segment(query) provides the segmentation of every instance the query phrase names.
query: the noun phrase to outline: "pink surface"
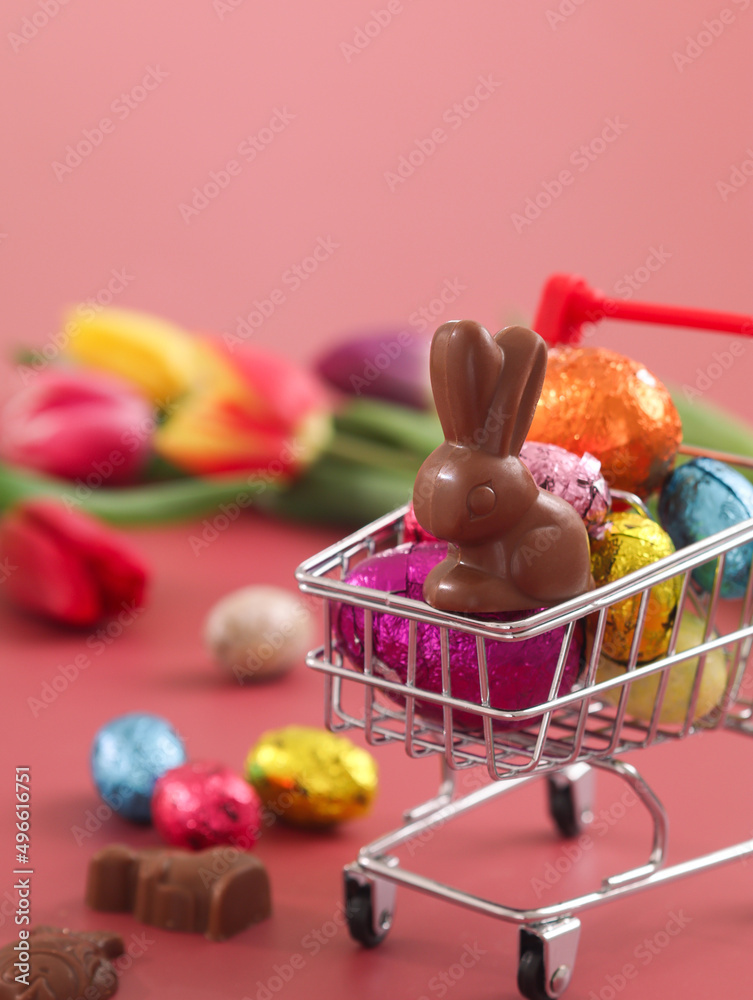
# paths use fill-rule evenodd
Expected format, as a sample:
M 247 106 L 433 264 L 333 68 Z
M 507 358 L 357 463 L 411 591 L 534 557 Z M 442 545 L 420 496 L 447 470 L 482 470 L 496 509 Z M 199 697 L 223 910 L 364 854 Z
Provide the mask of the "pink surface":
M 524 4 L 391 4 L 392 20 L 376 33 L 372 3 L 289 4 L 228 0 L 187 5 L 79 0 L 8 0 L 3 7 L 0 91 L 8 105 L 0 221 L 4 316 L 2 347 L 51 344 L 63 304 L 93 297 L 161 313 L 193 327 L 231 333 L 259 307 L 270 313 L 252 335 L 290 355 L 310 357 L 336 333 L 382 321 L 422 328 L 420 309 L 434 309 L 428 327 L 463 314 L 494 328 L 533 313 L 540 285 L 551 270 L 574 270 L 610 294 L 627 294 L 626 274 L 646 300 L 749 312 L 751 235 L 753 108 L 747 99 L 752 11 L 747 2 L 614 5 L 533 0 Z M 362 844 L 398 824 L 401 811 L 434 793 L 437 772 L 431 763 L 408 762 L 396 747 L 378 752 L 383 791 L 372 816 L 329 836 L 269 829 L 257 847 L 273 878 L 274 919 L 222 945 L 143 928 L 127 917 L 102 918 L 82 907 L 83 879 L 90 852 L 115 839 L 154 844 L 157 835 L 110 818 L 78 845 L 75 834 L 98 804 L 88 777 L 88 749 L 98 725 L 120 711 L 143 709 L 166 714 L 184 734 L 191 757 L 217 757 L 238 768 L 261 731 L 290 722 L 322 721 L 321 679 L 302 668 L 276 685 L 238 690 L 224 684 L 200 647 L 199 624 L 212 602 L 233 587 L 260 581 L 291 586 L 295 564 L 337 536 L 247 517 L 195 556 L 187 540 L 195 525 L 135 535 L 156 567 L 152 606 L 99 654 L 83 635 L 58 632 L 0 610 L 6 643 L 2 692 L 6 715 L 0 786 L 0 935 L 8 941 L 12 856 L 11 777 L 15 764 L 32 766 L 34 920 L 83 927 L 110 926 L 150 941 L 121 982 L 122 999 L 262 1000 L 296 953 L 304 964 L 274 997 L 514 998 L 517 944 L 514 929 L 411 893 L 400 892 L 395 928 L 381 949 L 364 953 L 351 944 L 340 920 L 340 870 Z M 746 992 L 752 920 L 749 871 L 736 865 L 587 913 L 571 998 L 720 997 Z M 518 906 L 572 895 L 646 855 L 648 833 L 640 811 L 621 804 L 622 788 L 603 780 L 598 805 L 614 823 L 572 867 L 545 815 L 540 788 L 531 787 L 403 854 L 418 869 Z M 635 758 L 671 810 L 674 857 L 687 857 L 752 835 L 749 743 L 716 733 Z M 592 340 L 644 359 L 660 376 L 691 385 L 753 419 L 749 349 L 716 375 L 728 338 L 604 323 Z M 91 665 L 35 718 L 28 705 L 83 650 Z M 95 145 L 70 172 L 56 166 L 87 132 Z M 209 182 L 225 185 L 196 215 L 182 208 Z M 470 969 L 447 987 L 437 977 L 459 963 L 467 945 Z M 552 890 L 538 884 L 556 863 L 568 871 Z M 530 225 L 517 219 L 536 196 L 544 207 Z M 671 914 L 682 914 L 686 927 L 672 938 L 663 933 Z M 20 383 L 10 364 L 0 375 L 7 391 Z M 638 973 L 621 984 L 626 964 Z
M 223 944 L 146 928 L 127 916 L 98 914 L 85 909 L 82 899 L 87 860 L 98 847 L 117 840 L 142 845 L 160 843 L 157 833 L 96 812 L 99 805 L 88 774 L 88 753 L 96 728 L 119 711 L 150 710 L 169 717 L 184 737 L 190 757 L 218 759 L 239 770 L 249 748 L 263 731 L 291 722 L 318 725 L 323 717 L 321 678 L 301 666 L 281 682 L 242 688 L 230 686 L 200 647 L 200 623 L 209 604 L 231 587 L 266 580 L 288 586 L 297 561 L 332 539 L 332 534 L 284 526 L 248 515 L 195 557 L 189 545 L 190 527 L 137 535 L 136 540 L 151 557 L 157 577 L 150 608 L 99 653 L 83 634 L 66 634 L 0 611 L 6 642 L 0 833 L 0 933 L 4 942 L 12 937 L 13 866 L 12 775 L 16 764 L 32 767 L 33 920 L 82 928 L 112 927 L 126 936 L 146 934 L 148 945 L 121 981 L 122 1000 L 265 998 L 262 988 L 298 953 L 306 961 L 279 994 L 291 1000 L 358 996 L 372 1000 L 443 997 L 440 975 L 459 963 L 466 946 L 483 950 L 447 994 L 458 1000 L 516 997 L 517 937 L 514 928 L 405 890 L 398 893 L 395 927 L 380 949 L 366 953 L 351 942 L 341 923 L 341 866 L 355 858 L 360 845 L 399 825 L 401 811 L 433 795 L 438 777 L 434 762 L 408 761 L 399 747 L 377 750 L 382 789 L 372 816 L 325 835 L 278 827 L 264 829 L 256 849 L 270 870 L 274 897 L 273 919 Z M 643 1000 L 678 995 L 703 998 L 737 995 L 746 975 L 751 929 L 749 870 L 739 864 L 585 912 L 575 978 L 567 997 L 609 1000 L 610 981 L 629 963 L 637 970 L 620 995 Z M 600 778 L 597 816 L 589 845 L 573 863 L 573 847 L 557 839 L 547 816 L 540 782 L 409 845 L 401 855 L 406 866 L 514 906 L 541 905 L 596 887 L 603 876 L 644 861 L 649 848 L 648 820 L 614 779 Z M 633 757 L 671 812 L 673 860 L 690 857 L 752 836 L 753 814 L 747 768 L 753 764 L 753 745 L 739 736 L 709 734 Z M 56 678 L 83 648 L 90 664 L 66 686 Z M 681 933 L 670 938 L 663 931 L 673 912 L 688 920 Z M 47 709 L 36 706 L 48 684 L 63 688 Z M 483 778 L 474 771 L 460 779 L 467 789 Z

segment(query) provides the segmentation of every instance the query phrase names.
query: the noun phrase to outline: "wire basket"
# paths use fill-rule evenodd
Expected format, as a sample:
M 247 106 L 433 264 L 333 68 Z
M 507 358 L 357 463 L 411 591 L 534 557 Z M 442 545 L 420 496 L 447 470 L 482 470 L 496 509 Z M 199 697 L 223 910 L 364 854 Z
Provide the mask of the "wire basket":
M 617 756 L 632 750 L 718 728 L 753 730 L 753 680 L 745 671 L 753 640 L 753 573 L 749 572 L 744 598 L 736 603 L 719 601 L 726 556 L 732 549 L 753 543 L 753 519 L 738 524 L 582 596 L 514 622 L 490 622 L 438 611 L 420 601 L 344 583 L 343 578 L 361 559 L 403 542 L 406 506 L 378 520 L 303 563 L 296 574 L 301 591 L 324 598 L 325 642 L 308 656 L 307 665 L 325 674 L 325 722 L 331 730 L 361 729 L 370 745 L 401 741 L 410 757 L 439 754 L 453 770 L 484 763 L 493 779 L 556 771 L 571 765 Z M 486 640 L 517 643 L 557 628 L 563 634 L 548 700 L 522 710 L 506 711 L 490 706 Z M 645 665 L 637 664 L 651 588 L 675 577 L 680 581 L 680 599 L 666 655 Z M 631 598 L 638 606 L 629 660 L 622 675 L 596 682 L 609 610 Z M 407 678 L 404 684 L 373 654 L 373 616 L 386 614 L 408 620 Z M 479 703 L 462 700 L 452 694 L 453 656 L 449 639 L 452 629 L 474 635 L 480 694 Z M 416 686 L 418 622 L 436 626 L 440 637 L 442 684 L 440 694 Z M 364 669 L 344 657 L 335 629 L 337 606 L 345 603 L 364 610 Z M 661 720 L 671 668 L 697 657 L 695 675 L 684 718 L 670 725 Z M 726 650 L 728 681 L 717 706 L 701 718 L 695 716 L 707 655 L 719 648 Z M 590 641 L 579 681 L 567 694 L 557 695 L 575 630 L 586 619 Z M 659 674 L 651 718 L 638 719 L 626 713 L 632 685 Z M 682 616 L 690 609 L 704 621 L 702 641 L 688 649 L 676 649 Z M 715 561 L 714 583 L 709 594 L 702 593 L 691 576 L 696 567 Z M 646 508 L 636 496 L 613 490 L 614 497 L 648 515 Z M 733 463 L 753 467 L 751 460 L 726 455 Z M 420 710 L 423 705 L 435 706 L 429 717 Z M 467 725 L 469 715 L 478 721 L 476 726 Z

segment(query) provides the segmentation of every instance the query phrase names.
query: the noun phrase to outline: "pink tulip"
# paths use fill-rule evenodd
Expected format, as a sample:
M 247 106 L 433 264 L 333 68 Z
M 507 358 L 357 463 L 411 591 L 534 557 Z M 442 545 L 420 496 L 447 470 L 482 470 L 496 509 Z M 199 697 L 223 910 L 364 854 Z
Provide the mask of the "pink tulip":
M 113 377 L 89 371 L 48 369 L 11 398 L 0 415 L 0 457 L 8 462 L 75 481 L 83 480 L 89 485 L 118 485 L 133 481 L 142 467 L 149 449 L 153 418 L 151 405 L 128 386 Z
M 11 510 L 0 520 L 0 562 L 5 576 L 0 589 L 15 606 L 61 623 L 79 626 L 92 625 L 119 612 L 143 606 L 148 573 L 140 557 L 133 552 L 122 537 L 89 516 L 48 499 L 26 501 Z

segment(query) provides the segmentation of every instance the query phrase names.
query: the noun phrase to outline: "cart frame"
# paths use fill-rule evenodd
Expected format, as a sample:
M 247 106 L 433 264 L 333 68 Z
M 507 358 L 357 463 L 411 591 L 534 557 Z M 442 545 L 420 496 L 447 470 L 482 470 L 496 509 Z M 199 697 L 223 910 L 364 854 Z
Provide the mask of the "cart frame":
M 345 583 L 342 579 L 358 560 L 402 541 L 406 506 L 376 521 L 304 562 L 295 573 L 301 591 L 324 599 L 324 644 L 307 655 L 307 665 L 325 675 L 325 725 L 334 732 L 360 728 L 370 745 L 401 741 L 409 757 L 439 756 L 443 773 L 437 796 L 405 813 L 403 825 L 364 847 L 344 871 L 346 910 L 351 936 L 369 948 L 381 943 L 392 925 L 396 886 L 402 885 L 517 925 L 520 931 L 518 987 L 528 1000 L 554 1000 L 562 995 L 571 980 L 581 927 L 576 913 L 601 903 L 753 855 L 753 838 L 671 866 L 665 864 L 669 822 L 661 802 L 633 765 L 618 759 L 628 752 L 718 728 L 753 736 L 753 678 L 745 673 L 753 642 L 753 570 L 749 575 L 736 628 L 720 627 L 718 615 L 726 552 L 753 542 L 753 519 L 740 523 L 596 590 L 515 622 L 480 621 L 440 611 L 418 601 Z M 544 907 L 518 910 L 406 870 L 392 851 L 418 836 L 539 776 L 547 777 L 551 815 L 563 836 L 575 836 L 591 819 L 594 770 L 608 771 L 627 783 L 652 818 L 653 842 L 646 864 L 606 877 L 597 890 Z M 547 701 L 520 711 L 504 711 L 490 707 L 486 641 L 517 642 L 560 627 L 562 642 Z M 674 577 L 682 580 L 678 609 L 666 656 L 644 666 L 637 663 L 651 588 Z M 635 629 L 629 660 L 622 676 L 595 682 L 609 608 L 630 598 L 638 601 Z M 406 683 L 399 682 L 374 655 L 371 643 L 374 615 L 400 616 L 410 620 Z M 452 696 L 449 632 L 454 629 L 475 635 L 481 702 L 477 705 Z M 430 692 L 416 686 L 418 622 L 439 628 L 443 691 Z M 681 723 L 667 725 L 660 720 L 671 668 L 693 657 L 699 659 L 686 713 Z M 707 655 L 717 648 L 725 649 L 729 666 L 728 683 L 718 707 L 699 720 L 694 717 Z M 364 669 L 349 664 L 338 647 L 335 625 L 336 606 L 344 603 L 363 609 Z M 592 644 L 581 680 L 569 693 L 557 696 L 577 622 L 591 618 Z M 652 718 L 642 721 L 627 716 L 627 700 L 633 682 L 660 674 Z M 676 650 L 682 613 L 690 607 L 705 620 L 703 640 L 691 649 Z M 455 796 L 455 771 L 484 764 L 492 782 L 462 797 Z M 693 569 L 713 560 L 717 561 L 711 593 L 703 594 L 692 580 Z M 752 470 L 753 459 L 683 446 L 685 454 L 711 456 Z M 476 714 L 480 727 L 472 731 L 454 724 L 454 710 Z M 422 717 L 417 701 L 440 707 L 443 723 Z M 613 490 L 614 497 L 647 514 L 644 503 L 631 494 Z M 345 702 L 359 687 L 363 694 L 362 708 Z M 515 723 L 518 729 L 501 728 L 494 723 Z

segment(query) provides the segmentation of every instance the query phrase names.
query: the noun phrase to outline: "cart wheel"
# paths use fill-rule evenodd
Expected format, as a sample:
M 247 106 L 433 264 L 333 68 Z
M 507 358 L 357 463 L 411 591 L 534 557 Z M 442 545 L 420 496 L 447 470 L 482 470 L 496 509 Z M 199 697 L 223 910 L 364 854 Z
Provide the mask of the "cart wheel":
M 519 991 L 526 1000 L 549 1000 L 550 996 L 546 989 L 544 958 L 542 954 L 535 949 L 531 949 L 522 955 L 519 962 L 517 982 Z
M 520 954 L 518 972 L 518 988 L 525 1000 L 556 1000 L 563 995 L 572 977 L 580 930 L 580 921 L 570 917 L 550 923 L 520 928 Z
M 394 885 L 380 880 L 373 880 L 366 877 L 354 866 L 345 866 L 344 873 L 345 905 L 347 923 L 351 937 L 363 946 L 369 948 L 377 947 L 385 938 L 393 922 L 395 889 Z
M 569 838 L 577 837 L 593 818 L 594 776 L 592 769 L 586 765 L 576 765 L 548 777 L 547 782 L 549 812 L 562 836 Z

